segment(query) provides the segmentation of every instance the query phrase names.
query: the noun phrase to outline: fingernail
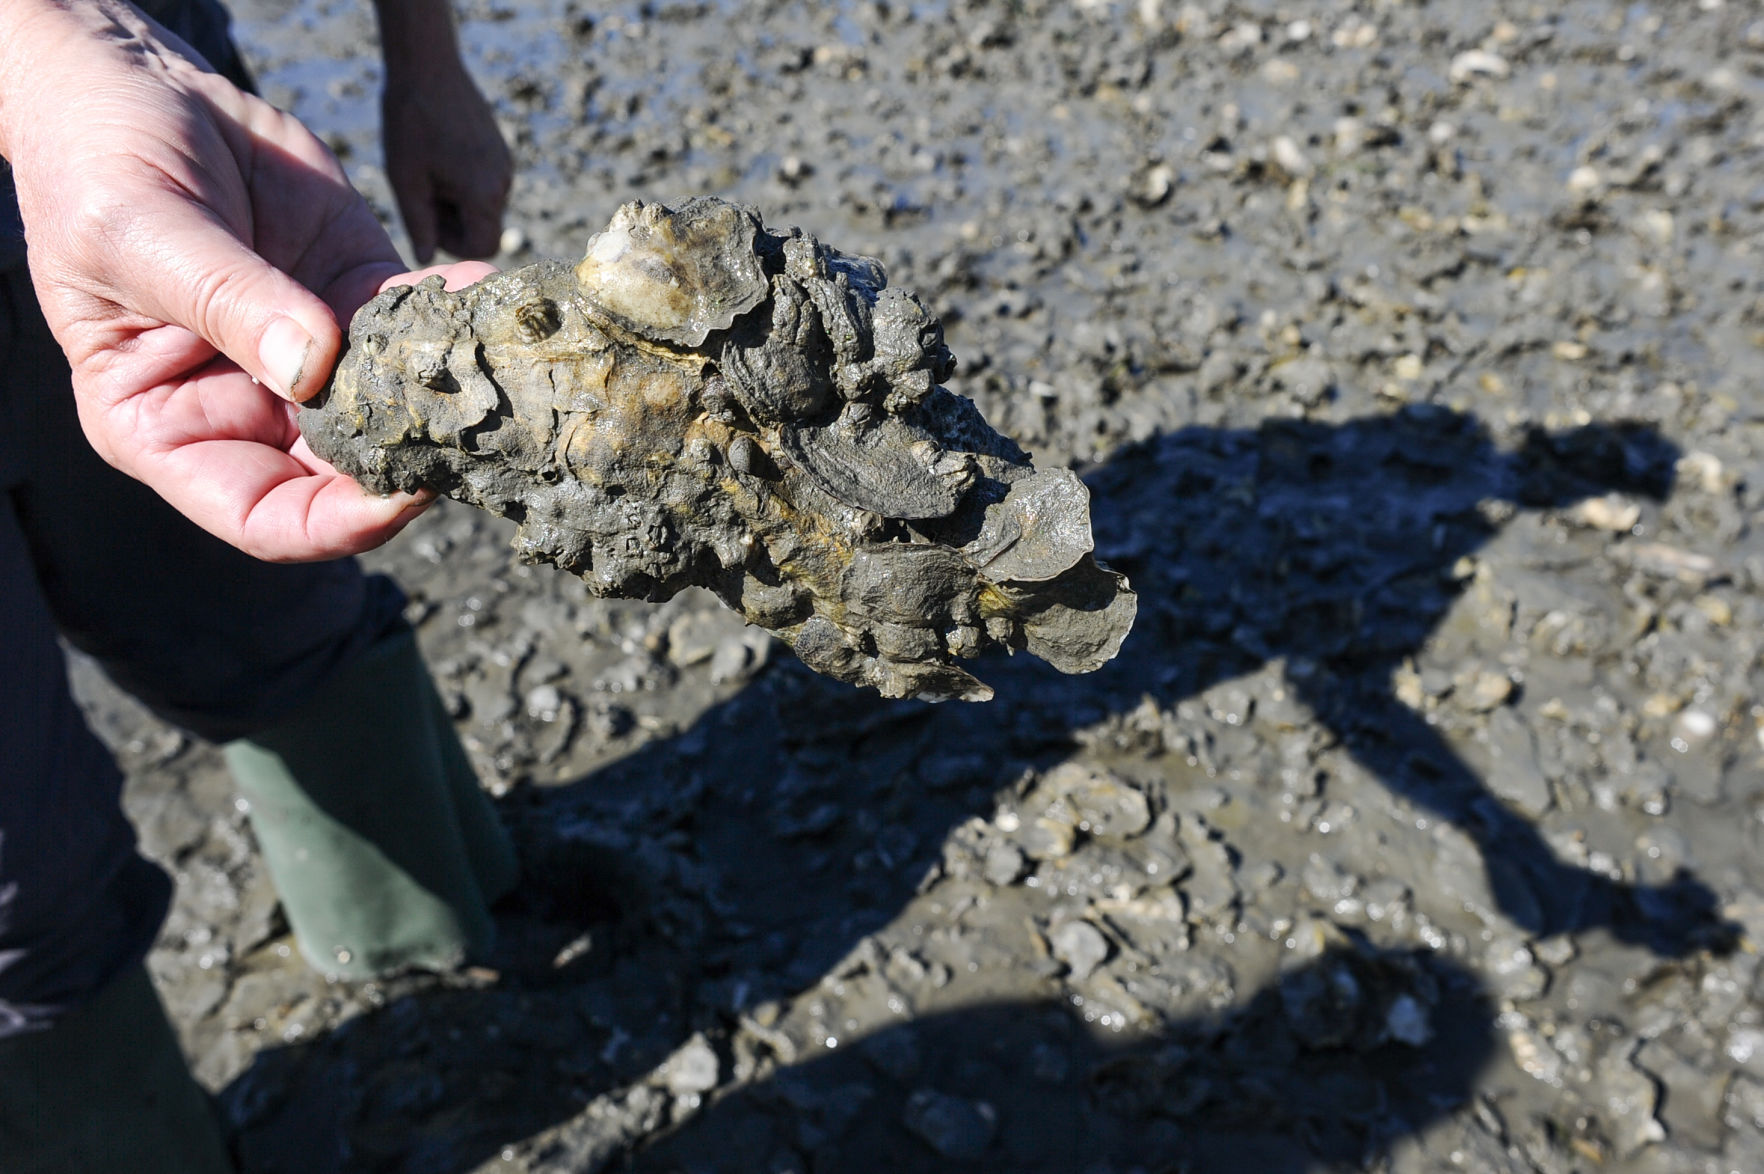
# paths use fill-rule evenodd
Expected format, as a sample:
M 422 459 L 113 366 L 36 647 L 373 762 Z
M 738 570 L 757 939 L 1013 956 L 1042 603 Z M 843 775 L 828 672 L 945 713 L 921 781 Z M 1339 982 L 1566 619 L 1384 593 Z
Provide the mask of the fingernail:
M 434 503 L 438 495 L 431 489 L 423 488 L 414 493 L 403 491 L 375 495 L 370 491 L 364 491 L 395 508 L 395 516 L 420 513 Z
M 260 342 L 259 357 L 265 380 L 273 391 L 291 400 L 304 375 L 314 341 L 310 334 L 292 318 L 280 317 L 267 328 Z
M 426 512 L 435 502 L 436 496 L 432 491 L 424 490 L 414 494 L 399 492 L 389 495 L 385 500 L 396 507 L 396 511 L 387 523 L 388 527 L 401 528 Z

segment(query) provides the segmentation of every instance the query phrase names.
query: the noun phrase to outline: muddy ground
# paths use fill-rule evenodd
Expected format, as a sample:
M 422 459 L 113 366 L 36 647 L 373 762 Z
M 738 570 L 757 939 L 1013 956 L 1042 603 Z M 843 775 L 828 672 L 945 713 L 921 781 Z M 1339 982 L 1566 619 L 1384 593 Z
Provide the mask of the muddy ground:
M 810 674 L 702 595 L 659 606 L 597 602 L 564 574 L 510 563 L 506 527 L 463 507 L 439 507 L 369 562 L 397 576 L 461 733 L 542 882 L 503 915 L 503 954 L 466 974 L 329 986 L 296 959 L 218 758 L 79 675 L 132 776 L 129 805 L 180 894 L 151 966 L 249 1171 L 1061 1171 L 1764 1171 L 1764 998 L 1753 941 L 1764 940 L 1763 542 L 1754 522 L 1763 489 L 1764 22 L 1748 3 L 1513 2 L 610 2 L 470 0 L 463 35 L 520 163 L 503 264 L 575 254 L 622 200 L 720 193 L 885 264 L 943 315 L 962 366 L 952 385 L 1045 462 L 1078 464 L 1093 490 L 1100 554 L 1134 579 L 1142 618 L 1118 663 L 1077 679 L 1019 659 L 983 667 L 999 698 L 983 706 L 883 702 Z M 269 96 L 327 135 L 376 204 L 391 208 L 373 139 L 377 77 L 367 5 L 351 0 L 247 0 L 238 32 Z

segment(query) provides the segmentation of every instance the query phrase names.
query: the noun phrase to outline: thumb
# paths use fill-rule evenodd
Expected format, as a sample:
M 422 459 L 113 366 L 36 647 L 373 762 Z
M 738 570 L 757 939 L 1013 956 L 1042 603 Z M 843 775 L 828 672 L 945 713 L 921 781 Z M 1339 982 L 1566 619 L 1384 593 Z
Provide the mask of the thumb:
M 297 403 L 311 397 L 323 385 L 342 345 L 342 331 L 325 301 L 270 264 L 204 210 L 180 201 L 165 211 L 165 222 L 149 236 L 155 243 L 151 256 L 129 263 L 129 269 L 143 262 L 154 267 L 137 286 L 138 306 L 158 319 L 190 329 L 277 394 Z

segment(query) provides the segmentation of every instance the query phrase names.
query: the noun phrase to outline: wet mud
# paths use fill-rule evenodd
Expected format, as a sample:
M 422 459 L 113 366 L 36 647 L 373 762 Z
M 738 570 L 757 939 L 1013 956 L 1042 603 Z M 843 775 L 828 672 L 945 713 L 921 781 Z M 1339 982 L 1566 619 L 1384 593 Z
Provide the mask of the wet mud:
M 1754 944 L 1764 932 L 1762 462 L 1764 27 L 1749 4 L 1567 3 L 665 3 L 594 6 L 466 4 L 464 35 L 521 161 L 504 266 L 580 255 L 621 204 L 713 192 L 869 257 L 938 312 L 961 365 L 946 384 L 1044 468 L 1071 465 L 1089 488 L 1096 556 L 1132 579 L 1141 614 L 1119 657 L 1086 677 L 996 653 L 968 662 L 997 695 L 984 707 L 887 700 L 819 675 L 697 588 L 659 604 L 598 598 L 581 579 L 511 560 L 512 524 L 445 502 L 370 561 L 399 575 L 449 709 L 536 877 L 500 918 L 500 955 L 461 975 L 330 986 L 300 966 L 214 752 L 152 723 L 81 669 L 80 686 L 132 774 L 128 802 L 180 895 L 151 963 L 201 1078 L 217 1092 L 246 1171 L 276 1171 L 1243 1171 L 1747 1172 L 1764 1168 L 1764 998 Z M 364 190 L 390 209 L 375 147 L 369 19 L 352 0 L 250 0 L 239 30 L 270 97 L 326 131 Z

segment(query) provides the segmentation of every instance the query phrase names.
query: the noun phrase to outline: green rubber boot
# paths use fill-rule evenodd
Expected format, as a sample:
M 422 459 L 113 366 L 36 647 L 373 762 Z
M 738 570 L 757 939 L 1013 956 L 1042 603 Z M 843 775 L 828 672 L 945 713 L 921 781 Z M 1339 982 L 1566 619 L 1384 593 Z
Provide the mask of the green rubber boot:
M 93 1001 L 69 1013 L 48 1029 L 0 1040 L 0 1170 L 13 1174 L 226 1174 L 234 1171 L 204 1092 L 194 1081 L 144 967 L 137 964 L 112 981 Z
M 380 641 L 303 707 L 273 727 L 224 748 L 277 890 L 303 955 L 315 969 L 333 978 L 364 979 L 413 968 L 445 970 L 488 950 L 494 937 L 487 905 L 514 887 L 519 870 L 510 840 L 478 783 L 431 681 L 408 627 Z

